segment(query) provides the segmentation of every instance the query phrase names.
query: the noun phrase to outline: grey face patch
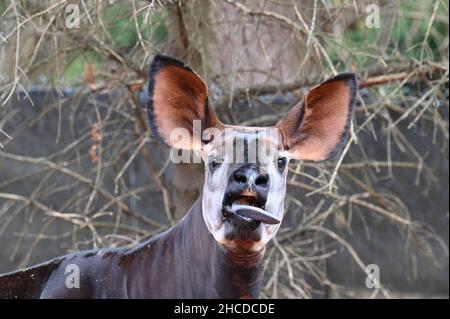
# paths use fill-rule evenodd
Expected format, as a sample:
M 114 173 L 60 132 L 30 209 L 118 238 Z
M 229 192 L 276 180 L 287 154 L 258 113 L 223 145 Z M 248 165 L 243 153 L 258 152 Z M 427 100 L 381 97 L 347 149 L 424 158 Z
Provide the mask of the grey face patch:
M 288 157 L 280 146 L 278 132 L 265 128 L 246 128 L 244 129 L 234 129 L 222 132 L 220 138 L 216 138 L 203 148 L 203 154 L 206 168 L 205 172 L 206 176 L 203 194 L 203 215 L 208 228 L 218 242 L 227 245 L 233 244 L 235 236 L 233 226 L 226 222 L 223 215 L 223 205 L 229 196 L 236 196 L 236 185 L 229 185 L 236 182 L 234 174 L 240 170 L 251 169 L 259 176 L 267 175 L 267 180 L 263 187 L 259 184 L 255 186 L 246 180 L 242 182 L 242 191 L 247 190 L 251 192 L 255 192 L 255 196 L 260 196 L 264 198 L 263 209 L 281 220 L 284 212 L 284 202 L 286 183 L 287 167 L 280 171 L 278 167 L 278 159 Z M 251 249 L 255 251 L 263 248 L 266 243 L 273 237 L 280 225 L 270 225 L 262 223 L 253 233 L 248 233 L 248 238 L 239 237 L 240 240 L 245 240 L 255 242 Z M 248 189 L 244 187 L 249 184 Z

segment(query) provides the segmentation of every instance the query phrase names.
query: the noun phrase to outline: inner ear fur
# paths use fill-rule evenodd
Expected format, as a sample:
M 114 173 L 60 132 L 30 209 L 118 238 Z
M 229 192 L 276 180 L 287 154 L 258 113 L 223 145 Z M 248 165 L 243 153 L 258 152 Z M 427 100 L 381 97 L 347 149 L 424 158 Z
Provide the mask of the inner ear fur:
M 332 78 L 321 84 L 313 88 L 306 96 L 304 100 L 292 108 L 284 118 L 275 126 L 280 129 L 285 149 L 289 150 L 292 158 L 300 160 L 320 162 L 333 156 L 339 151 L 349 129 L 352 117 L 357 88 L 356 76 L 352 73 L 345 73 Z
M 201 130 L 211 127 L 218 127 L 221 125 L 214 111 L 209 104 L 208 99 L 208 87 L 198 74 L 183 62 L 175 58 L 163 55 L 156 55 L 150 66 L 149 77 L 149 99 L 148 112 L 150 127 L 155 137 L 169 146 L 173 146 L 178 142 L 171 139 L 170 133 L 177 128 L 187 129 L 192 138 L 194 134 L 193 120 L 201 120 Z M 184 148 L 191 149 L 194 147 L 191 142 L 189 145 L 184 145 Z

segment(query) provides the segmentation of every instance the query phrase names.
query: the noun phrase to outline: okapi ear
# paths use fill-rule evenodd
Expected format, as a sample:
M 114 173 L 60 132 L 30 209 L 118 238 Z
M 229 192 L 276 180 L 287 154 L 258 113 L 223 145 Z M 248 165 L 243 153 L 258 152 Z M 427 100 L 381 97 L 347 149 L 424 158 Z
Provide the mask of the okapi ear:
M 306 96 L 304 101 L 294 106 L 282 120 L 276 126 L 281 132 L 284 145 L 294 159 L 309 161 L 322 161 L 327 159 L 336 154 L 344 140 L 350 126 L 355 98 L 357 89 L 357 84 L 355 75 L 351 73 L 346 73 L 337 76 L 313 88 Z
M 149 102 L 148 111 L 150 126 L 155 137 L 170 146 L 188 149 L 194 149 L 194 120 L 199 120 L 201 125 L 201 131 L 207 128 L 220 126 L 220 123 L 214 111 L 210 106 L 208 100 L 208 88 L 199 75 L 181 61 L 171 57 L 162 55 L 156 55 L 150 66 L 149 77 Z M 190 135 L 188 141 L 180 144 L 179 138 L 180 128 L 182 133 L 186 132 Z

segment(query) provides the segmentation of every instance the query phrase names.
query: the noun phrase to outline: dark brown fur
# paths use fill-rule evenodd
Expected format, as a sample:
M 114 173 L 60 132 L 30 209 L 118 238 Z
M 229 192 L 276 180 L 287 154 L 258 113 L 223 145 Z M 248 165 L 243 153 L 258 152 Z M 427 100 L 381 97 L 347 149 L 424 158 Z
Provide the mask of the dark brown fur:
M 80 252 L 25 270 L 5 275 L 0 277 L 0 298 L 250 298 L 258 297 L 263 277 L 263 252 L 246 255 L 227 251 L 216 242 L 205 226 L 201 211 L 201 203 L 199 199 L 192 207 L 184 219 L 174 227 L 158 236 L 131 248 L 111 249 Z M 80 288 L 68 289 L 65 285 L 66 276 L 65 269 L 68 264 L 79 264 L 81 276 Z

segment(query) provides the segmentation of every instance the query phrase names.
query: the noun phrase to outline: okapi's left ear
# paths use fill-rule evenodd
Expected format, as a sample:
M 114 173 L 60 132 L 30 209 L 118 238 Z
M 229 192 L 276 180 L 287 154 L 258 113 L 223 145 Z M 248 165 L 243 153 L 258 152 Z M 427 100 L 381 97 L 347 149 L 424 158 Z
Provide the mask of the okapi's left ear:
M 357 82 L 354 74 L 350 73 L 346 73 L 337 76 L 313 88 L 307 95 L 304 101 L 294 106 L 282 120 L 276 126 L 281 132 L 284 146 L 290 153 L 293 159 L 318 162 L 325 160 L 335 154 L 338 150 L 348 131 L 350 125 L 357 88 Z
M 221 124 L 214 111 L 210 106 L 208 100 L 208 87 L 196 72 L 182 62 L 172 57 L 161 55 L 157 55 L 153 60 L 150 67 L 149 78 L 149 104 L 148 108 L 149 120 L 152 131 L 158 139 L 172 147 L 187 149 L 193 149 L 198 140 L 194 131 L 194 120 L 198 120 L 201 125 L 199 135 L 204 129 L 214 127 L 220 127 Z M 180 139 L 180 135 L 185 135 L 184 132 L 187 132 L 188 138 Z

